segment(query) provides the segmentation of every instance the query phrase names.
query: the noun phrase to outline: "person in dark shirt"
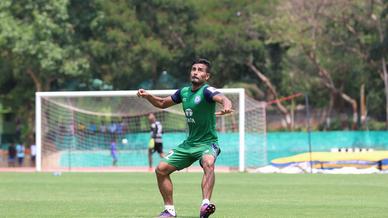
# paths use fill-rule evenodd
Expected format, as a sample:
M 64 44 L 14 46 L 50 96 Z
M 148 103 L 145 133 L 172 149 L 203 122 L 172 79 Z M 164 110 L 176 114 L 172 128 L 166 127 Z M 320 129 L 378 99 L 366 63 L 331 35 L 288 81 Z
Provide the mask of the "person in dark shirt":
M 15 147 L 14 144 L 10 144 L 8 148 L 8 165 L 9 167 L 13 167 L 17 166 L 15 165 L 16 161 L 16 156 L 17 152 Z
M 162 139 L 162 132 L 163 134 L 162 124 L 158 121 L 157 121 L 155 116 L 153 113 L 149 114 L 148 118 L 150 125 L 150 140 L 148 150 L 149 170 L 152 171 L 152 165 L 153 159 L 152 161 L 152 156 L 154 152 L 158 152 L 161 158 L 163 158 L 164 157 Z

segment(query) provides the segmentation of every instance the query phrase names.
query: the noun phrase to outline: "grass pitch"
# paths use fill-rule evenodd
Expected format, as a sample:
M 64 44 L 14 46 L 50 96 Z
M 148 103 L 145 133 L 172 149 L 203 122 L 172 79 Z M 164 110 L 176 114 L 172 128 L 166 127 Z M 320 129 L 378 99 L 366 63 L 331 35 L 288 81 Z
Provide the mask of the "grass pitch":
M 363 217 L 387 217 L 388 211 L 388 175 L 310 175 L 258 174 L 236 173 L 217 173 L 216 178 L 216 184 L 212 199 L 217 207 L 216 213 L 211 217 L 310 217 Z M 64 173 L 60 176 L 54 176 L 50 173 L 0 173 L 0 217 L 149 217 L 155 217 L 163 208 L 163 204 L 157 188 L 154 174 L 150 173 Z M 175 206 L 179 217 L 198 217 L 201 194 L 200 184 L 202 173 L 173 173 Z

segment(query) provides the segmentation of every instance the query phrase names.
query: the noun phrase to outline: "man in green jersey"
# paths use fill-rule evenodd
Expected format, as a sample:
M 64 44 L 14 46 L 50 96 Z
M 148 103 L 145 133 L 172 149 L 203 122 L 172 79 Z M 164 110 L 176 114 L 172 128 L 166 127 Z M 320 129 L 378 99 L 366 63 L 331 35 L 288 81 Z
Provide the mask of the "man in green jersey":
M 159 164 L 155 170 L 159 189 L 164 201 L 165 209 L 158 217 L 176 217 L 176 214 L 173 202 L 173 186 L 170 178 L 170 174 L 177 170 L 181 170 L 189 166 L 196 161 L 199 160 L 204 172 L 202 183 L 202 195 L 203 199 L 200 211 L 200 218 L 208 218 L 215 210 L 215 205 L 210 202 L 215 180 L 214 169 L 214 165 L 217 157 L 220 152 L 217 134 L 215 129 L 216 123 L 216 119 L 215 115 L 224 115 L 232 112 L 232 104 L 230 100 L 215 89 L 207 84 L 211 70 L 211 65 L 209 61 L 205 59 L 197 59 L 192 63 L 190 76 L 192 85 L 178 90 L 172 95 L 167 97 L 158 97 L 153 95 L 142 89 L 139 89 L 137 95 L 146 99 L 154 106 L 160 108 L 166 108 L 182 102 L 183 109 L 189 129 L 189 133 L 188 138 L 166 155 Z M 215 112 L 216 102 L 222 105 L 221 111 Z

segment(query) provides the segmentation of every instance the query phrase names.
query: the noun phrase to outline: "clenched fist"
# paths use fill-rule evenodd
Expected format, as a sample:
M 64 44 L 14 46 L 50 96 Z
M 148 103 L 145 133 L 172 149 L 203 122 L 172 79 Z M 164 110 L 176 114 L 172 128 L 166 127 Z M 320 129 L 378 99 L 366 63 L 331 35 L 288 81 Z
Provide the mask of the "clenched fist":
M 143 89 L 139 89 L 137 93 L 137 96 L 140 97 L 144 98 L 150 95 L 149 94 L 149 93 Z

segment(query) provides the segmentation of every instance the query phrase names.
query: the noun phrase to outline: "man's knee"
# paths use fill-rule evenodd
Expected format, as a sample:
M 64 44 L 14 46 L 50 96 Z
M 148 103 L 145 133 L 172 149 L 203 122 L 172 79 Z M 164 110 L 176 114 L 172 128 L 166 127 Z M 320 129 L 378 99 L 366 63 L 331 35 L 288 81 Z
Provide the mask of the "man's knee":
M 208 158 L 203 158 L 202 161 L 202 166 L 205 172 L 206 171 L 214 171 L 214 166 L 215 168 L 214 164 L 215 160 L 214 162 L 214 157 L 206 157 Z
M 159 176 L 165 176 L 171 174 L 174 170 L 175 172 L 175 167 L 172 166 L 166 163 L 162 162 L 155 168 L 155 173 Z
M 206 171 L 210 170 L 214 170 L 215 166 L 214 167 L 214 163 L 212 163 L 208 162 L 210 163 L 206 162 L 202 164 L 204 165 L 203 166 L 204 170 L 208 170 Z
M 167 175 L 165 170 L 164 170 L 158 166 L 155 168 L 155 173 L 159 176 L 163 176 Z

